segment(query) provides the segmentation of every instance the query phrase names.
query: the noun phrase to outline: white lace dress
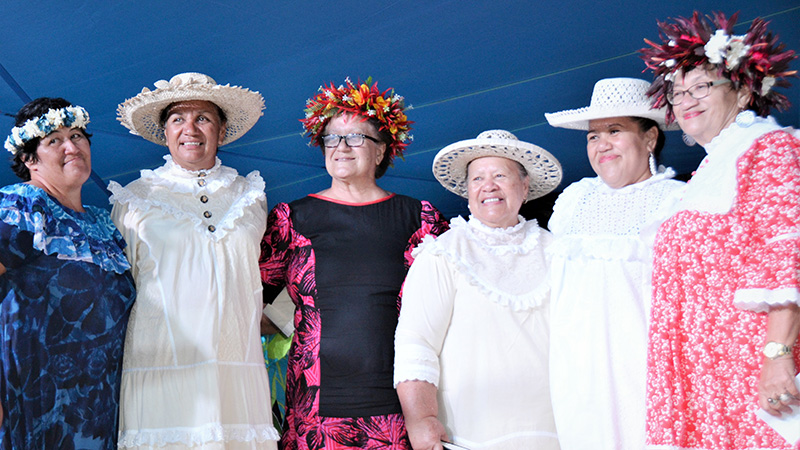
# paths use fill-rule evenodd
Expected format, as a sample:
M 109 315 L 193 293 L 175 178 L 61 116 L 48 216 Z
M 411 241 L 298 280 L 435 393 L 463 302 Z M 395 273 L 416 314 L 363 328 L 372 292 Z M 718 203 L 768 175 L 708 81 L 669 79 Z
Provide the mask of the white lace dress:
M 269 385 L 262 352 L 259 327 L 262 299 L 258 268 L 259 244 L 266 226 L 266 203 L 263 180 L 256 171 L 242 178 L 234 169 L 222 166 L 218 160 L 212 170 L 192 172 L 182 169 L 167 156 L 167 164 L 155 170 L 143 170 L 140 178 L 124 188 L 113 181 L 109 187 L 113 194 L 112 218 L 128 243 L 127 252 L 137 289 L 137 298 L 130 317 L 124 351 L 120 411 L 120 448 L 275 449 L 278 435 L 272 424 Z
M 473 217 L 467 222 L 458 216 L 451 221 L 451 230 L 434 239 L 427 237 L 419 249 L 404 286 L 401 312 L 396 335 L 395 386 L 402 381 L 418 380 L 430 382 L 438 388 L 439 418 L 454 442 L 472 449 L 558 449 L 550 401 L 548 377 L 549 291 L 544 249 L 551 240 L 550 233 L 541 229 L 535 221 L 522 221 L 517 226 L 505 229 L 487 227 Z
M 553 407 L 561 445 L 564 450 L 593 449 L 642 449 L 645 441 L 645 388 L 647 333 L 651 294 L 652 244 L 639 236 L 643 228 L 656 229 L 654 222 L 667 198 L 685 184 L 672 179 L 674 172 L 668 169 L 644 181 L 618 189 L 609 188 L 599 177 L 583 179 L 567 187 L 557 200 L 549 225 L 556 241 L 547 249 L 552 261 L 552 309 L 550 367 Z

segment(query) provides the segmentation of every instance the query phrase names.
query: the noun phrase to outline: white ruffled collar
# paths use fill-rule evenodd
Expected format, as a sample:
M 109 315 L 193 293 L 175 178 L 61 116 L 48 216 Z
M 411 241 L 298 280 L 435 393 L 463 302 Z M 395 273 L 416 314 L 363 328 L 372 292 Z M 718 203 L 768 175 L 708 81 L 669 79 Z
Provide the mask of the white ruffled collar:
M 772 116 L 765 118 L 757 116 L 750 126 L 742 126 L 735 122 L 724 129 L 704 147 L 707 154 L 692 178 L 686 186 L 682 197 L 673 208 L 673 212 L 684 210 L 690 210 L 718 214 L 724 214 L 730 211 L 734 203 L 737 193 L 737 161 L 752 145 L 754 141 L 764 134 L 781 129 Z
M 542 230 L 535 220 L 527 221 L 520 216 L 520 224 L 507 228 L 496 228 L 487 226 L 472 216 L 468 222 L 460 217 L 454 217 L 450 223 L 450 230 L 437 238 L 427 236 L 416 252 L 424 251 L 443 256 L 478 289 L 491 301 L 510 308 L 515 311 L 529 310 L 541 306 L 547 298 L 550 291 L 543 249 L 545 241 L 550 242 L 550 235 Z
M 165 186 L 177 192 L 186 193 L 193 193 L 203 190 L 213 193 L 219 189 L 230 186 L 235 180 L 238 174 L 236 170 L 222 165 L 219 158 L 215 156 L 215 164 L 210 169 L 194 171 L 186 169 L 175 163 L 170 155 L 164 155 L 166 163 L 162 166 L 153 170 L 141 170 L 142 178 L 149 179 L 153 184 Z

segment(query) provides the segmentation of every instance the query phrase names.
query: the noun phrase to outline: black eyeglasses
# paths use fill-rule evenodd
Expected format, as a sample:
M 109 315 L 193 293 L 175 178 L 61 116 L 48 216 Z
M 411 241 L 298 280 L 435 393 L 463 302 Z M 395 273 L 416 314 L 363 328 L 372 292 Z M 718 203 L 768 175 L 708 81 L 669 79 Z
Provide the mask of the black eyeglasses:
M 351 133 L 343 136 L 341 135 L 331 134 L 322 136 L 322 142 L 325 147 L 330 148 L 337 148 L 343 138 L 348 147 L 358 147 L 363 145 L 365 138 L 377 143 L 379 142 L 376 138 L 359 133 Z
M 707 97 L 710 93 L 711 87 L 731 82 L 729 79 L 723 78 L 718 80 L 710 82 L 704 82 L 696 84 L 683 91 L 676 91 L 674 90 L 666 94 L 667 101 L 674 106 L 678 105 L 683 101 L 685 94 L 689 94 L 693 98 L 698 100 Z

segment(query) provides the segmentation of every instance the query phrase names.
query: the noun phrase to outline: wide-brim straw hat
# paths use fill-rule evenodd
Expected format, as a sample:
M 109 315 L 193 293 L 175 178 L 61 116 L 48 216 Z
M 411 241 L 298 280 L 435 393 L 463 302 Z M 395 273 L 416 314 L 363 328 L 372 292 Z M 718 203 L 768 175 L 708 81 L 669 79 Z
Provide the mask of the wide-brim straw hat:
M 467 165 L 476 158 L 493 156 L 506 158 L 520 163 L 527 171 L 530 181 L 527 201 L 541 197 L 554 190 L 562 180 L 562 169 L 560 164 L 554 156 L 542 148 L 533 144 L 518 140 L 516 136 L 506 130 L 489 130 L 481 133 L 474 139 L 463 140 L 449 145 L 438 152 L 434 159 L 432 168 L 434 176 L 446 189 L 464 198 L 468 198 L 467 185 Z
M 169 81 L 161 80 L 154 83 L 156 89 L 152 91 L 146 87 L 137 95 L 120 104 L 117 109 L 118 119 L 130 132 L 157 144 L 166 145 L 164 130 L 159 121 L 163 109 L 173 103 L 196 100 L 212 102 L 224 111 L 227 118 L 227 130 L 222 145 L 232 142 L 241 137 L 257 122 L 264 108 L 264 101 L 260 93 L 239 86 L 219 85 L 210 76 L 199 73 L 188 72 L 173 76 Z
M 589 106 L 577 109 L 566 110 L 554 113 L 545 113 L 545 117 L 551 126 L 580 130 L 588 130 L 590 120 L 618 117 L 640 117 L 654 120 L 663 129 L 677 129 L 676 125 L 666 126 L 666 108 L 652 109 L 651 99 L 646 95 L 651 83 L 644 80 L 633 78 L 608 78 L 600 80 L 595 84 Z

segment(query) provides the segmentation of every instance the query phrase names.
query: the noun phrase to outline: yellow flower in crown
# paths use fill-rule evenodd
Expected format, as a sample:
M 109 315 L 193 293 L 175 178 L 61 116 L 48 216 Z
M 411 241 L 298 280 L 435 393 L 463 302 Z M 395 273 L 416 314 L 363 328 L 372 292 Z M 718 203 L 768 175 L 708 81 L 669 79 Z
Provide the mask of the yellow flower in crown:
M 392 137 L 392 141 L 387 148 L 393 162 L 394 156 L 399 155 L 402 159 L 402 154 L 412 137 L 409 133 L 411 123 L 404 113 L 406 109 L 403 97 L 398 95 L 390 88 L 382 92 L 378 89 L 377 82 L 373 83 L 371 77 L 364 82 L 353 83 L 349 78 L 345 79 L 345 84 L 335 87 L 333 83 L 321 86 L 317 95 L 307 101 L 305 111 L 305 119 L 300 119 L 307 134 L 311 139 L 311 145 L 319 145 L 319 138 L 329 120 L 340 113 L 349 113 L 360 116 L 364 120 L 373 119 L 377 121 L 379 130 L 387 131 Z

